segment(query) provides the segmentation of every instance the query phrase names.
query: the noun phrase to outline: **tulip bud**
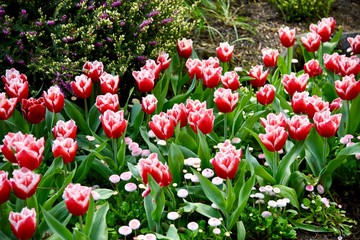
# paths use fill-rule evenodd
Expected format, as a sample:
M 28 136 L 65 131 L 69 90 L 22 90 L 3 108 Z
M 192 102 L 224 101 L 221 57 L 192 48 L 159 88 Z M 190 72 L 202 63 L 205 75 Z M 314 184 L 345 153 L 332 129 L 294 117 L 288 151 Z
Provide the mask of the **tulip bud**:
M 229 45 L 229 43 L 227 42 L 222 42 L 224 43 L 220 43 L 220 46 L 216 48 L 217 54 L 217 56 L 221 62 L 229 62 L 231 59 L 233 53 L 234 47 L 233 45 Z
M 1 204 L 5 202 L 10 198 L 11 190 L 12 188 L 11 183 L 8 178 L 8 172 L 1 170 L 0 171 L 0 204 Z
M 81 76 L 76 76 L 75 79 L 75 81 L 71 81 L 71 86 L 74 93 L 78 98 L 80 98 L 84 99 L 90 97 L 92 93 L 92 82 L 90 78 L 83 74 L 79 75 Z
M 45 105 L 45 101 L 43 97 L 41 97 L 38 99 L 33 98 L 27 99 L 23 99 L 22 102 L 21 110 L 24 117 L 27 121 L 33 124 L 37 124 L 44 120 L 45 118 L 46 109 Z
M 70 137 L 70 138 L 74 139 L 76 138 L 77 128 L 76 124 L 74 120 L 70 119 L 69 121 L 65 122 L 63 120 L 59 120 L 53 128 L 52 131 L 54 135 L 55 138 L 61 137 L 66 138 Z
M 36 230 L 36 224 L 37 226 L 36 217 L 36 213 L 34 208 L 30 209 L 26 208 L 25 206 L 21 211 L 20 213 L 15 212 L 11 211 L 9 215 L 9 220 L 11 228 L 12 231 L 17 239 L 31 239 L 33 236 Z
M 37 174 L 25 167 L 22 167 L 21 169 L 13 171 L 13 178 L 10 179 L 12 186 L 14 192 L 17 197 L 21 199 L 25 199 L 29 198 L 33 195 L 35 194 L 36 190 L 41 178 L 41 175 Z
M 177 45 L 177 49 L 179 56 L 185 58 L 189 58 L 191 55 L 193 46 L 192 45 L 193 43 L 191 39 L 187 39 L 183 38 L 182 40 L 178 40 Z
M 260 88 L 260 89 L 256 94 L 257 100 L 260 104 L 265 105 L 271 104 L 274 101 L 275 97 L 275 92 L 276 90 L 274 86 L 270 84 L 267 84 Z
M 122 136 L 126 129 L 127 125 L 127 120 L 124 119 L 124 111 L 119 111 L 115 112 L 110 110 L 106 110 L 100 117 L 103 129 L 107 137 L 112 138 L 118 138 Z
M 64 106 L 65 102 L 65 98 L 63 94 L 58 86 L 51 86 L 47 92 L 45 90 L 43 93 L 43 97 L 45 101 L 46 106 L 49 111 L 56 113 L 60 112 Z
M 66 206 L 68 210 L 72 215 L 76 216 L 80 216 L 84 215 L 87 211 L 89 206 L 90 199 L 91 189 L 90 187 L 82 186 L 80 184 L 76 184 L 70 183 L 65 189 L 63 194 L 63 198 L 65 201 Z
M 0 120 L 5 120 L 9 119 L 12 115 L 15 109 L 17 102 L 17 98 L 13 98 L 7 99 L 5 93 L 0 93 Z

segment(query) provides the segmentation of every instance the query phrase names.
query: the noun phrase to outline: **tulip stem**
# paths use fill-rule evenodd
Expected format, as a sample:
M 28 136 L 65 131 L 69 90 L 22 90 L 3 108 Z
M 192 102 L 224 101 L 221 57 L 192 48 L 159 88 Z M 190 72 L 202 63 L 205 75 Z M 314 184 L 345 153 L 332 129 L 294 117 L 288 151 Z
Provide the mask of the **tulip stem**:
M 227 113 L 224 113 L 224 138 L 226 141 L 227 137 Z
M 273 170 L 273 177 L 275 178 L 277 174 L 278 169 L 279 155 L 278 151 L 274 151 L 273 167 L 272 172 Z
M 58 119 L 56 117 L 56 113 L 54 112 L 52 112 L 53 115 L 52 116 L 51 129 L 49 129 L 51 133 L 53 127 L 54 127 L 56 119 Z
M 87 100 L 88 99 L 84 98 L 84 102 L 85 116 L 85 120 L 88 124 L 88 109 Z
M 65 178 L 68 174 L 67 164 L 64 164 L 64 170 Z
M 291 69 L 293 54 L 293 47 L 289 47 L 287 50 L 287 65 L 288 69 L 287 70 L 287 74 L 290 74 L 291 73 Z
M 79 217 L 80 227 L 80 229 L 82 233 L 84 232 L 83 229 L 83 220 L 81 214 Z
M 344 131 L 345 129 L 345 134 L 348 133 L 349 129 L 349 119 L 350 119 L 349 115 L 350 111 L 349 100 L 344 100 L 343 103 L 345 112 L 344 116 L 345 114 L 345 118 L 344 125 L 345 123 Z
M 323 151 L 323 163 L 321 164 L 325 165 L 326 163 L 326 159 L 327 145 L 327 138 L 323 137 L 324 142 Z
M 115 138 L 113 138 L 112 141 L 113 148 L 114 160 L 116 167 L 117 165 L 117 139 Z

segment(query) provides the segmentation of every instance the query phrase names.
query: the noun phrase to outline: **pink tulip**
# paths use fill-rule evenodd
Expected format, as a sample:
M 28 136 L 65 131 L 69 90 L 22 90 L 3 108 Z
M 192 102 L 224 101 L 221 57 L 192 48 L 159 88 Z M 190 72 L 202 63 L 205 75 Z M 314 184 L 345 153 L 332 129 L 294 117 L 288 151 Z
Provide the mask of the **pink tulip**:
M 260 121 L 264 128 L 265 128 L 270 125 L 271 126 L 280 126 L 286 129 L 287 125 L 287 119 L 285 115 L 286 114 L 281 113 L 277 114 L 271 113 L 269 113 L 266 118 L 267 119 L 261 118 L 260 117 Z
M 318 132 L 320 136 L 327 138 L 334 136 L 338 130 L 340 123 L 342 115 L 343 114 L 339 114 L 331 115 L 331 114 L 329 109 L 325 109 L 327 110 L 316 112 L 314 115 L 313 119 L 316 131 Z
M 106 110 L 110 110 L 115 112 L 119 110 L 119 106 L 120 106 L 119 102 L 119 98 L 117 94 L 106 93 L 105 95 L 98 95 L 96 98 L 95 106 L 97 107 L 101 114 L 103 114 Z
M 182 40 L 178 40 L 177 43 L 177 49 L 179 56 L 185 58 L 189 58 L 191 56 L 193 47 L 193 43 L 191 39 L 187 39 L 183 38 Z
M 306 91 L 302 91 L 304 92 L 295 92 L 292 96 L 291 105 L 294 112 L 294 113 L 299 114 L 303 113 L 307 113 L 307 98 L 309 97 L 309 93 Z
M 229 62 L 231 59 L 233 53 L 234 47 L 233 45 L 229 45 L 229 43 L 227 42 L 222 42 L 219 47 L 216 48 L 217 54 L 217 56 L 221 62 Z
M 13 98 L 7 99 L 5 93 L 0 93 L 0 120 L 6 120 L 10 118 L 14 112 L 17 102 L 17 98 Z
M 262 58 L 265 66 L 268 67 L 275 67 L 277 65 L 277 61 L 279 54 L 278 50 L 266 48 L 265 48 L 261 50 L 262 54 Z
M 321 43 L 321 39 L 320 35 L 319 35 L 315 32 L 309 32 L 311 33 L 307 33 L 305 37 L 301 37 L 301 42 L 302 40 L 303 45 L 308 52 L 316 52 L 319 48 Z
M 140 92 L 151 92 L 154 87 L 155 83 L 155 75 L 153 71 L 144 69 L 140 71 L 133 71 L 132 74 L 137 84 L 138 88 Z
M 266 133 L 264 134 L 259 134 L 259 137 L 261 141 L 267 149 L 268 150 L 272 152 L 279 151 L 283 148 L 286 142 L 288 134 L 285 130 L 285 128 L 281 126 L 277 126 L 267 125 L 265 129 Z
M 232 72 L 227 72 L 222 76 L 221 77 L 221 81 L 224 87 L 224 88 L 229 89 L 233 90 L 231 91 L 236 91 L 240 87 L 239 76 L 236 72 L 237 71 L 230 71 Z
M 13 163 L 17 164 L 17 160 L 15 156 L 15 153 L 19 151 L 24 146 L 25 146 L 31 142 L 37 141 L 36 140 L 36 139 L 33 135 L 29 134 L 23 134 L 20 132 L 15 133 L 9 132 L 8 134 L 4 136 L 3 143 L 3 145 L 1 145 L 1 151 L 7 160 Z
M 80 216 L 84 215 L 87 211 L 89 206 L 91 192 L 91 188 L 77 184 L 70 183 L 65 189 L 63 194 L 63 198 L 65 201 L 66 206 L 68 210 L 72 215 L 76 216 Z
M 296 77 L 295 73 L 291 73 L 289 76 L 289 74 L 285 74 L 282 79 L 281 81 L 284 86 L 284 88 L 289 95 L 291 96 L 296 92 L 301 92 L 305 91 L 307 82 L 309 78 L 309 76 L 307 73 L 303 74 L 298 77 Z
M 47 92 L 45 90 L 43 93 L 43 97 L 45 101 L 45 104 L 48 110 L 52 112 L 56 113 L 60 112 L 63 108 L 65 103 L 65 99 L 64 94 L 63 94 L 58 86 L 53 86 L 49 88 Z
M 284 27 L 286 28 L 281 28 L 278 30 L 279 36 L 281 43 L 284 47 L 288 48 L 293 46 L 295 42 L 295 37 L 296 31 L 295 29 L 291 29 L 288 27 Z
M 16 150 L 15 156 L 20 167 L 25 167 L 31 170 L 33 170 L 37 169 L 40 165 L 43 159 L 45 143 L 44 137 L 43 137 L 39 139 L 40 140 L 29 142 L 18 142 L 14 143 L 17 151 Z
M 322 74 L 322 69 L 318 60 L 315 60 L 313 59 L 304 64 L 304 69 L 305 73 L 306 73 L 311 77 L 317 76 Z
M 37 124 L 41 122 L 45 119 L 46 110 L 45 101 L 43 97 L 41 97 L 37 99 L 33 98 L 26 99 L 22 99 L 21 105 L 21 109 L 23 117 L 30 123 L 35 124 Z
M 186 65 L 187 71 L 190 77 L 190 79 L 193 79 L 195 75 L 197 80 L 198 78 L 198 80 L 203 78 L 203 73 L 202 75 L 203 67 L 203 63 L 202 61 L 198 59 L 194 59 L 188 58 L 185 65 Z
M 339 98 L 334 99 L 330 104 L 329 107 L 331 112 L 332 112 L 341 108 L 342 106 L 342 99 L 338 97 Z
M 35 194 L 36 190 L 41 178 L 41 175 L 37 174 L 29 169 L 25 167 L 22 167 L 21 169 L 13 171 L 13 178 L 10 179 L 12 186 L 14 192 L 17 197 L 21 199 L 25 199 L 29 198 L 33 195 Z
M 257 91 L 256 96 L 258 102 L 263 105 L 267 105 L 272 103 L 274 101 L 275 97 L 275 92 L 276 90 L 274 86 L 270 84 L 265 84 L 264 86 L 259 89 L 259 91 Z
M 169 54 L 165 52 L 161 52 L 158 56 L 156 62 L 156 63 L 161 65 L 161 70 L 164 71 L 169 67 L 171 62 L 171 58 L 169 58 Z
M 10 211 L 9 218 L 11 229 L 17 239 L 31 239 L 33 236 L 36 230 L 37 221 L 36 218 L 36 212 L 34 208 L 30 209 L 26 207 L 22 208 L 22 209 L 20 213 Z
M 252 67 L 249 72 L 249 76 L 254 79 L 249 81 L 249 83 L 255 88 L 261 87 L 261 86 L 265 85 L 266 81 L 269 71 L 270 70 L 263 71 L 263 67 L 262 65 L 259 65 Z
M 204 68 L 203 69 L 203 84 L 208 88 L 214 88 L 218 86 L 221 80 L 222 67 L 217 67 L 209 66 Z
M 307 98 L 306 97 L 307 105 L 307 114 L 311 119 L 313 118 L 315 113 L 318 112 L 325 110 L 328 108 L 329 108 L 329 103 L 325 101 L 321 100 L 323 99 L 319 97 L 315 95 Z
M 339 97 L 343 100 L 352 100 L 356 98 L 359 95 L 360 91 L 360 81 L 356 81 L 354 75 L 349 75 L 351 76 L 346 76 L 342 78 L 342 81 L 338 80 L 335 81 L 335 89 Z
M 67 138 L 69 137 L 75 140 L 77 131 L 77 126 L 74 120 L 70 119 L 69 121 L 65 122 L 63 120 L 59 120 L 53 128 L 52 131 L 54 135 L 55 138 L 60 137 Z
M 227 113 L 232 112 L 235 108 L 238 101 L 238 92 L 232 93 L 231 89 L 219 88 L 214 92 L 214 101 L 219 111 L 220 112 Z
M 339 70 L 339 74 L 343 77 L 353 75 L 357 76 L 360 72 L 360 58 L 356 57 L 358 56 L 349 57 L 351 58 L 342 55 L 339 60 L 338 62 Z
M 295 140 L 301 141 L 305 140 L 309 133 L 313 125 L 314 124 L 310 123 L 309 118 L 305 115 L 295 115 L 289 120 L 288 121 L 288 129 L 290 137 L 294 139 Z
M 81 76 L 76 76 L 75 79 L 75 81 L 71 81 L 71 86 L 74 93 L 78 98 L 84 99 L 90 97 L 92 93 L 92 79 L 83 74 L 79 75 Z
M 155 76 L 155 80 L 157 80 L 159 76 L 161 69 L 161 64 L 156 63 L 154 60 L 150 59 L 148 59 L 143 67 L 141 67 L 141 70 L 146 70 L 151 71 L 153 72 Z
M 91 62 L 87 61 L 83 66 L 83 70 L 85 74 L 86 75 L 94 82 L 99 82 L 99 79 L 102 74 L 104 70 L 102 69 L 104 68 L 103 63 L 98 61 Z
M 183 127 L 187 125 L 187 118 L 185 105 L 182 103 L 178 104 L 174 104 L 172 108 L 167 110 L 167 115 L 171 117 L 176 124 L 180 123 L 180 127 Z
M 155 95 L 151 94 L 146 95 L 148 96 L 142 98 L 142 110 L 147 114 L 152 114 L 156 109 L 157 104 L 158 100 L 156 99 Z
M 356 35 L 354 38 L 350 37 L 347 38 L 348 43 L 349 43 L 353 54 L 360 54 L 360 35 Z
M 101 92 L 103 94 L 109 93 L 116 94 L 118 90 L 118 86 L 120 81 L 120 79 L 118 75 L 112 75 L 105 72 L 103 72 L 99 78 L 100 78 L 100 82 Z
M 8 178 L 8 172 L 1 170 L 0 171 L 0 204 L 1 204 L 9 200 L 12 188 L 11 183 Z
M 73 162 L 76 155 L 76 152 L 78 147 L 78 143 L 71 138 L 64 138 L 58 137 L 60 138 L 57 138 L 53 141 L 52 150 L 53 153 L 55 158 L 61 156 L 63 160 L 64 164 L 70 163 Z
M 175 123 L 171 117 L 164 112 L 159 113 L 161 114 L 154 115 L 149 123 L 150 128 L 159 139 L 166 140 L 172 137 L 174 133 Z
M 110 110 L 106 110 L 100 117 L 103 129 L 107 137 L 112 139 L 121 137 L 125 131 L 127 126 L 127 121 L 124 117 L 124 112 L 123 110 L 115 112 Z

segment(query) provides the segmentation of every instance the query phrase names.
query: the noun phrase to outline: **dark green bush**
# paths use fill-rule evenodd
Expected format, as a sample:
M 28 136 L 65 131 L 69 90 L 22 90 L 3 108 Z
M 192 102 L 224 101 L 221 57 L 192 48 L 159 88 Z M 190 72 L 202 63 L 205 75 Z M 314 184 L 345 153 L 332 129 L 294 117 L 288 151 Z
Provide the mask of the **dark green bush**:
M 153 1 L 141 0 L 129 1 L 111 0 L 95 1 L 83 0 L 52 0 L 48 1 L 30 0 L 15 0 L 11 1 L 1 1 L 0 6 L 0 71 L 3 75 L 6 69 L 13 67 L 26 74 L 31 86 L 38 91 L 42 84 L 46 86 L 55 83 L 66 85 L 76 75 L 80 74 L 83 64 L 87 61 L 102 61 L 107 72 L 113 72 L 122 76 L 138 67 L 144 59 L 156 57 L 160 51 L 172 51 L 178 38 L 188 35 L 193 27 L 192 23 L 186 21 L 189 10 L 182 0 L 157 0 Z M 131 78 L 124 81 L 132 82 Z
M 313 19 L 324 17 L 327 17 L 331 8 L 331 6 L 334 0 L 269 0 L 269 2 L 275 5 L 281 12 L 286 20 L 295 21 L 306 19 L 308 18 Z

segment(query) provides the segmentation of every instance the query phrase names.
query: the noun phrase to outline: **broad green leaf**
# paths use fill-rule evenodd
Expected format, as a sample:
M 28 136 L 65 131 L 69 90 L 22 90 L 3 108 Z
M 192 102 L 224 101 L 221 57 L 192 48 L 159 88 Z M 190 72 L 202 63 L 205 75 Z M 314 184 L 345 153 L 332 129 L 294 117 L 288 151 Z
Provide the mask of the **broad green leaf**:
M 89 240 L 89 237 L 87 236 L 83 233 L 76 229 L 74 229 L 73 234 L 73 240 Z
M 239 193 L 234 192 L 234 189 L 232 185 L 232 180 L 228 179 L 226 181 L 226 212 L 231 212 L 234 206 L 234 203 L 236 199 L 236 195 Z
M 97 192 L 100 196 L 100 198 L 98 199 L 104 200 L 108 199 L 112 196 L 117 194 L 118 193 L 110 189 L 100 188 L 97 189 L 91 190 Z
M 103 179 L 108 179 L 111 175 L 115 174 L 113 173 L 115 172 L 106 165 L 104 163 L 97 159 L 94 159 L 93 163 L 91 167 L 93 169 L 100 175 L 101 175 Z
M 324 159 L 324 152 L 323 154 L 324 146 L 324 139 L 319 136 L 319 135 L 313 127 L 305 141 L 305 158 L 312 172 L 315 176 L 319 175 L 322 169 L 325 164 L 326 159 Z
M 202 203 L 196 203 L 188 202 L 185 200 L 184 199 L 185 204 L 184 209 L 185 212 L 191 212 L 195 211 L 206 217 L 211 218 L 211 217 L 218 218 L 222 217 L 220 213 L 212 207 L 206 204 Z
M 84 113 L 81 108 L 78 107 L 78 106 L 66 99 L 65 100 L 65 104 L 64 109 L 69 118 L 73 119 L 80 130 L 84 132 L 85 134 L 90 135 L 91 133 L 90 129 L 86 121 L 83 116 L 84 116 Z
M 305 178 L 303 174 L 299 171 L 294 171 L 296 172 L 291 173 L 289 180 L 288 186 L 292 188 L 296 191 L 298 197 L 300 197 L 303 193 L 305 188 L 305 184 L 304 180 Z
M 196 152 L 197 152 L 198 148 L 198 146 L 195 140 L 188 134 L 184 131 L 180 131 L 176 139 L 176 141 L 178 144 L 179 145 L 185 146 L 191 150 L 191 151 Z
M 198 171 L 194 170 L 193 171 L 196 176 L 197 176 L 205 194 L 211 202 L 215 204 L 223 213 L 226 213 L 226 203 L 223 195 L 219 189 L 208 179 L 201 175 Z
M 275 185 L 272 187 L 277 187 L 281 190 L 279 194 L 282 197 L 287 198 L 289 199 L 291 204 L 298 209 L 299 209 L 299 203 L 297 197 L 297 195 L 294 189 L 286 186 L 280 185 Z
M 289 220 L 296 228 L 311 232 L 319 233 L 323 232 L 323 233 L 327 232 L 331 232 L 331 230 L 326 229 L 322 227 L 308 224 L 301 223 L 296 221 L 297 220 L 293 220 L 290 218 Z
M 0 232 L 0 239 L 5 240 L 11 240 L 11 238 L 10 238 L 1 231 Z
M 181 151 L 177 146 L 176 144 L 172 143 L 170 145 L 169 151 L 168 166 L 173 178 L 173 182 L 179 184 L 181 181 L 181 177 L 183 174 L 182 170 L 183 168 L 184 161 L 184 157 Z
M 72 239 L 72 235 L 70 231 L 67 229 L 65 225 L 64 225 L 60 222 L 54 217 L 44 209 L 41 206 L 43 216 L 50 229 L 53 233 L 58 235 L 61 239 L 65 240 L 69 240 Z
M 75 180 L 76 182 L 80 182 L 84 180 L 86 178 L 87 174 L 90 169 L 95 158 L 96 157 L 95 154 L 88 154 L 84 160 L 82 160 L 82 161 L 77 171 L 76 170 Z
M 196 85 L 196 80 L 193 80 L 193 81 L 188 90 L 186 93 L 178 95 L 172 98 L 168 101 L 165 103 L 163 109 L 170 109 L 175 103 L 179 104 L 185 102 L 186 99 L 189 98 L 189 97 Z
M 346 133 L 352 134 L 356 134 L 356 133 L 359 128 L 360 122 L 360 118 L 358 115 L 358 114 L 360 107 L 360 95 L 359 93 L 358 97 L 351 101 L 351 104 L 349 113 L 349 117 L 346 128 Z
M 97 205 L 97 210 L 95 213 L 93 221 L 93 226 L 91 230 L 90 237 L 90 239 L 103 240 L 107 240 L 108 238 L 108 232 L 106 218 L 107 213 L 109 209 L 109 206 L 107 202 L 105 204 L 98 206 Z
M 282 159 L 279 164 L 278 170 L 276 178 L 277 183 L 284 185 L 287 185 L 291 173 L 290 168 L 292 164 L 297 158 L 304 147 L 304 142 L 300 141 L 298 141 L 291 149 Z
M 95 103 L 91 108 L 88 115 L 89 126 L 91 130 L 91 131 L 96 132 L 101 122 L 99 118 L 100 114 L 100 112 L 96 106 Z
M 84 228 L 84 232 L 86 236 L 89 236 L 93 227 L 93 222 L 95 210 L 95 205 L 94 201 L 92 197 L 90 197 L 90 201 L 88 210 L 86 214 L 86 216 Z
M 171 224 L 166 234 L 166 236 L 168 239 L 175 240 L 180 240 L 180 238 L 177 232 L 178 231 L 174 225 L 172 224 Z
M 157 232 L 159 232 L 161 228 L 160 222 L 161 220 L 161 216 L 164 210 L 165 204 L 165 198 L 163 190 L 153 178 L 149 173 L 148 176 L 148 183 L 150 187 L 150 194 L 149 194 L 154 201 L 152 204 L 155 205 L 152 210 L 151 214 L 152 220 L 153 218 L 156 225 Z
M 146 128 L 147 127 L 142 126 L 140 129 L 140 133 L 142 137 L 148 146 L 150 151 L 153 152 L 157 153 L 158 157 L 161 162 L 165 162 L 165 160 L 160 151 L 158 147 L 150 141 Z
M 132 128 L 131 138 L 133 138 L 134 139 L 137 135 L 141 126 L 143 123 L 144 115 L 145 115 L 143 111 L 142 112 L 142 108 L 141 104 L 134 104 L 133 108 L 132 106 L 131 119 L 131 125 L 130 125 Z
M 242 221 L 238 221 L 237 224 L 237 240 L 245 240 L 246 236 L 246 230 L 244 225 Z
M 263 111 L 259 111 L 255 113 L 244 121 L 242 125 L 240 126 L 239 131 L 239 138 L 241 139 L 245 139 L 247 136 L 249 132 L 245 129 L 251 129 L 255 123 L 259 122 L 259 119 L 267 114 L 268 111 L 264 110 Z M 236 134 L 236 133 L 237 132 L 233 133 Z
M 260 177 L 266 181 L 266 185 L 267 184 L 273 185 L 276 184 L 276 180 L 267 172 L 264 166 L 259 164 L 256 158 L 251 155 L 249 151 L 249 147 L 247 147 L 246 152 L 246 158 L 253 167 L 254 169 L 254 171 L 257 177 Z
M 210 164 L 211 154 L 209 147 L 206 140 L 206 135 L 202 134 L 200 130 L 198 130 L 199 143 L 198 150 L 198 156 L 201 160 L 201 166 L 203 169 L 209 167 Z
M 323 54 L 326 53 L 331 54 L 334 50 L 338 44 L 339 40 L 341 39 L 342 33 L 342 29 L 339 29 L 329 42 L 324 42 L 323 45 Z
M 197 157 L 199 156 L 192 151 L 186 147 L 180 145 L 176 146 L 180 149 L 184 157 L 184 158 Z

